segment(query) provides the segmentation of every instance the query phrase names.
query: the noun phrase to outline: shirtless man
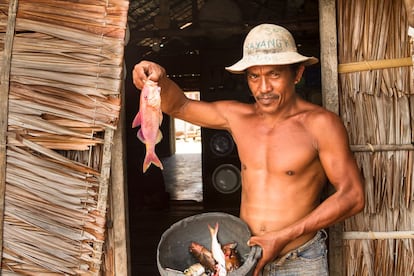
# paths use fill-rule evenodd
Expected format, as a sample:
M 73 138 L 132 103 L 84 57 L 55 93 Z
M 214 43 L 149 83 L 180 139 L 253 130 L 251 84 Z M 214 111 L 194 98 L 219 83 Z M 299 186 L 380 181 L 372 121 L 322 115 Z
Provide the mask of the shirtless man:
M 260 275 L 263 269 L 264 275 L 328 275 L 326 245 L 325 247 L 326 232 L 322 230 L 361 211 L 364 207 L 363 182 L 358 168 L 349 147 L 347 133 L 339 117 L 319 106 L 305 101 L 295 93 L 295 84 L 299 82 L 306 66 L 317 62 L 317 58 L 301 56 L 297 51 L 293 37 L 286 29 L 276 25 L 262 24 L 252 29 L 245 39 L 243 57 L 240 61 L 225 69 L 234 73 L 245 73 L 249 87 L 256 101 L 252 104 L 229 101 L 204 102 L 188 99 L 174 82 L 167 78 L 165 70 L 159 65 L 146 61 L 141 62 L 135 66 L 133 73 L 134 83 L 140 90 L 148 78 L 161 85 L 162 97 L 162 110 L 172 116 L 204 127 L 228 130 L 232 135 L 237 146 L 241 162 L 242 190 L 240 212 L 241 219 L 248 224 L 253 235 L 249 241 L 249 245 L 259 245 L 263 250 L 254 272 L 255 276 Z M 328 181 L 333 185 L 336 191 L 321 203 L 321 192 Z

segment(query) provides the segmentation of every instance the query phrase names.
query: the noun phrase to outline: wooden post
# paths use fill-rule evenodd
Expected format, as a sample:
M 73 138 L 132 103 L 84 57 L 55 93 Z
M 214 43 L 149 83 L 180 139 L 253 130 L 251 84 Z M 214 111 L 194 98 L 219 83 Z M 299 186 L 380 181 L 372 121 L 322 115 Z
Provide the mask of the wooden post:
M 101 173 L 100 177 L 98 195 L 97 210 L 102 216 L 106 216 L 108 200 L 109 189 L 111 177 L 111 164 L 113 139 L 115 131 L 111 128 L 107 127 L 104 134 L 104 141 L 102 157 Z M 104 248 L 104 240 L 96 240 L 93 245 L 94 251 L 93 258 L 96 260 L 102 260 L 102 256 Z M 101 275 L 101 263 L 96 263 L 91 269 L 95 275 Z
M 8 103 L 10 78 L 11 62 L 13 43 L 17 10 L 18 4 L 18 0 L 11 0 L 9 6 L 7 28 L 1 65 L 0 86 L 0 166 L 1 170 L 0 175 L 0 267 L 1 267 L 3 243 L 4 210 L 6 178 L 6 157 L 7 141 L 8 119 Z
M 338 78 L 338 74 L 337 70 L 338 66 L 337 53 L 337 39 L 336 16 L 336 4 L 335 0 L 319 0 L 319 18 L 320 34 L 321 54 L 320 58 L 321 66 L 322 92 L 323 102 L 324 107 L 333 112 L 339 114 Z
M 321 54 L 320 58 L 321 62 L 322 96 L 324 107 L 333 112 L 339 114 L 338 75 L 337 70 L 338 63 L 337 56 L 337 44 L 336 11 L 336 0 L 319 0 L 319 20 L 320 32 Z M 340 276 L 343 275 L 343 242 L 342 237 L 343 227 L 343 223 L 339 223 L 329 228 L 329 249 L 328 254 L 330 275 Z
M 112 168 L 111 203 L 112 203 L 111 210 L 112 214 L 111 215 L 113 222 L 113 227 L 108 230 L 110 235 L 112 236 L 114 251 L 114 275 L 122 275 L 129 276 L 131 272 L 130 265 L 129 235 L 128 210 L 127 182 L 126 179 L 126 159 L 125 152 L 126 154 L 125 111 L 125 101 L 123 99 L 120 113 L 118 126 L 114 136 L 114 142 L 112 150 Z M 122 95 L 121 98 L 125 99 L 125 89 L 124 85 L 121 91 Z

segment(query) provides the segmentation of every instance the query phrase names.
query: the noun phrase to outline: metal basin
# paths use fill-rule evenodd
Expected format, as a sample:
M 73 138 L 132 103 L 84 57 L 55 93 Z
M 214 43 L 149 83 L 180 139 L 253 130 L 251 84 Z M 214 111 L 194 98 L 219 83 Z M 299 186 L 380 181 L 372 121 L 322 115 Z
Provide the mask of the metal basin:
M 211 248 L 211 237 L 208 228 L 208 224 L 214 227 L 215 223 L 219 222 L 218 240 L 222 245 L 231 242 L 238 242 L 237 249 L 242 259 L 242 266 L 235 271 L 228 273 L 229 276 L 237 276 L 252 275 L 256 263 L 261 254 L 261 250 L 259 246 L 249 247 L 247 242 L 251 235 L 251 233 L 247 225 L 237 217 L 226 213 L 216 212 L 210 212 L 188 217 L 177 222 L 164 232 L 158 245 L 157 252 L 157 264 L 159 271 L 162 276 L 170 276 L 185 275 L 181 272 L 193 264 L 198 262 L 189 251 L 189 245 L 194 241 L 204 246 L 210 250 Z

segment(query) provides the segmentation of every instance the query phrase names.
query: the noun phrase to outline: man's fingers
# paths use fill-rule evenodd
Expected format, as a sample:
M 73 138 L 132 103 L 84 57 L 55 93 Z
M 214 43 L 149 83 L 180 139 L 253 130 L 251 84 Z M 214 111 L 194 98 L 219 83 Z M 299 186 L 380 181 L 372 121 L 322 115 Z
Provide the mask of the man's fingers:
M 147 65 L 143 62 L 136 65 L 135 66 L 133 72 L 133 81 L 135 85 L 138 89 L 142 89 L 145 83 L 148 79 L 149 72 L 148 65 Z
M 255 268 L 254 275 L 255 276 L 259 276 L 261 271 L 263 268 L 265 264 L 263 263 L 265 262 L 259 261 L 256 266 Z
M 256 241 L 255 237 L 251 237 L 247 242 L 247 245 L 250 246 L 258 245 Z
M 133 82 L 135 86 L 139 89 L 141 89 L 143 85 L 142 77 L 142 73 L 139 71 L 141 70 L 139 66 L 137 65 L 135 65 L 135 66 L 132 73 L 133 73 Z
M 257 263 L 254 272 L 253 276 L 259 276 L 261 271 L 265 265 L 266 264 L 262 257 L 260 258 Z M 257 237 L 253 236 L 247 241 L 248 246 L 253 246 L 258 245 L 256 246 L 261 246 L 260 241 L 261 240 Z M 262 253 L 263 255 L 263 252 Z
M 250 241 L 252 240 L 248 240 L 247 243 L 247 245 L 251 247 L 251 246 L 255 245 Z

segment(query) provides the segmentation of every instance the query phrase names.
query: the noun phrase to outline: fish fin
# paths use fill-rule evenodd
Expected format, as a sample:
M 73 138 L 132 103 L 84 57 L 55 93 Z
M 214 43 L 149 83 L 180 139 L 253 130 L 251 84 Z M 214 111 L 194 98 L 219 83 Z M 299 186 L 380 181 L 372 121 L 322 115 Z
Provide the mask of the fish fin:
M 145 138 L 143 134 L 142 129 L 139 129 L 137 133 L 137 137 L 141 142 L 145 144 Z
M 156 144 L 157 144 L 162 140 L 163 136 L 161 131 L 159 129 L 158 131 L 156 140 Z
M 151 164 L 153 164 L 158 167 L 162 170 L 163 170 L 163 166 L 157 155 L 153 152 L 148 152 L 148 150 L 144 160 L 143 167 L 143 172 L 145 173 Z
M 160 108 L 159 115 L 159 125 L 161 126 L 163 118 L 163 114 L 161 109 Z
M 141 114 L 142 113 L 138 112 L 135 117 L 132 123 L 132 128 L 134 128 L 140 125 L 141 125 Z

